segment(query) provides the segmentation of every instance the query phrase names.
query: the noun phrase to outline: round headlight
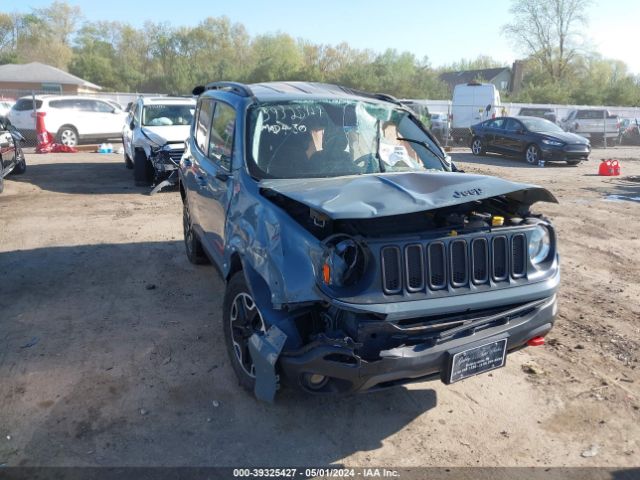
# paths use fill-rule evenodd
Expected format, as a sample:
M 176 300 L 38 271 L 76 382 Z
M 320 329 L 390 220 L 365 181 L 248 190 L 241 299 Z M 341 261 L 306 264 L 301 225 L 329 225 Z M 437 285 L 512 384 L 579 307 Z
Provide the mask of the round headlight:
M 538 265 L 547 259 L 551 248 L 550 243 L 550 235 L 548 229 L 542 226 L 537 226 L 533 231 L 530 237 L 528 249 L 530 259 L 533 265 Z
M 342 287 L 353 285 L 358 282 L 366 269 L 367 261 L 366 254 L 361 243 L 346 235 L 340 234 L 336 234 L 325 241 L 326 249 L 321 271 L 322 277 L 322 281 L 327 285 Z

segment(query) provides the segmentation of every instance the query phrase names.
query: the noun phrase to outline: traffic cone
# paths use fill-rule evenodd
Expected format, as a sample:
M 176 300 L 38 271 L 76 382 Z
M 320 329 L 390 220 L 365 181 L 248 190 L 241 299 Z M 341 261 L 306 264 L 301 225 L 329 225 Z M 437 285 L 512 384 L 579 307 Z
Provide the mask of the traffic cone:
M 53 138 L 51 134 L 46 130 L 44 122 L 44 112 L 36 112 L 36 128 L 37 140 L 36 153 L 50 153 L 53 146 Z

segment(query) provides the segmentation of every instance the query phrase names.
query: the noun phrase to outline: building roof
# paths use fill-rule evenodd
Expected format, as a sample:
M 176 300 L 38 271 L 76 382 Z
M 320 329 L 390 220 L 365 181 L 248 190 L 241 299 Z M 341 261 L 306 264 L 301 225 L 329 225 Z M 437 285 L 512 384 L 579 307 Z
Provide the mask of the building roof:
M 501 73 L 505 71 L 510 71 L 509 67 L 499 67 L 501 68 L 496 68 L 472 70 L 445 72 L 439 75 L 439 79 L 451 86 L 468 83 L 478 79 L 482 79 L 489 82 Z
M 0 66 L 0 82 L 48 83 L 68 85 L 75 85 L 91 89 L 101 90 L 101 87 L 62 70 L 48 65 L 36 62 L 25 64 L 8 64 Z

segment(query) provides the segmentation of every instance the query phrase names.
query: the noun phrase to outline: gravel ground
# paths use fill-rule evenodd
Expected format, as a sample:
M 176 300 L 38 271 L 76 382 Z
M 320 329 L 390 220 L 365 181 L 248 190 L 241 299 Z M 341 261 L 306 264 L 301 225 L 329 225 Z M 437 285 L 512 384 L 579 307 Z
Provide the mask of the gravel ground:
M 135 186 L 119 155 L 79 154 L 27 155 L 28 173 L 7 180 L 0 206 L 0 465 L 121 466 L 319 465 L 337 463 L 353 466 L 637 466 L 640 462 L 640 370 L 638 361 L 640 340 L 640 202 L 610 196 L 640 197 L 640 183 L 595 175 L 600 158 L 619 157 L 623 176 L 640 175 L 640 148 L 621 147 L 594 151 L 591 162 L 577 166 L 530 167 L 521 161 L 491 157 L 475 158 L 464 150 L 452 152 L 455 161 L 466 170 L 544 185 L 557 196 L 560 204 L 539 204 L 537 209 L 552 218 L 558 228 L 563 272 L 559 318 L 545 345 L 511 354 L 505 368 L 449 386 L 433 382 L 345 398 L 313 398 L 291 391 L 280 392 L 276 405 L 261 404 L 239 388 L 224 351 L 220 313 L 224 285 L 212 267 L 189 265 L 183 250 L 179 194 L 171 190 L 151 197 Z

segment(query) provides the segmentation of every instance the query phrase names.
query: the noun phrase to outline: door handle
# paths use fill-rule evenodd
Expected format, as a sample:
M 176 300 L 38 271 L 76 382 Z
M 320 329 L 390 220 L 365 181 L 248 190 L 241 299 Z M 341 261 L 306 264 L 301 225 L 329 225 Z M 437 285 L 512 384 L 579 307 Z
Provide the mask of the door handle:
M 196 176 L 196 182 L 199 186 L 203 187 L 206 186 L 207 182 L 206 178 L 201 176 Z

